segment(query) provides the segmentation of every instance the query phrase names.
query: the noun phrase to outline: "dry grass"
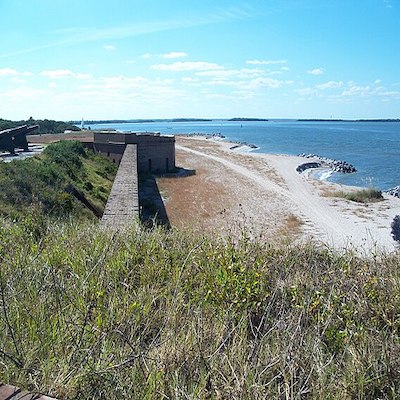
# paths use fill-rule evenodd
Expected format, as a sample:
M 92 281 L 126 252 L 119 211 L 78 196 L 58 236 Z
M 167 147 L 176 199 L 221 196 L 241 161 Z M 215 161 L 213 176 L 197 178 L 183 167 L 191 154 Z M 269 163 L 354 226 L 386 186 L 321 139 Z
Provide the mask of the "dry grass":
M 302 228 L 304 224 L 304 221 L 297 216 L 293 214 L 289 214 L 284 220 L 284 224 L 281 228 L 280 232 L 283 237 L 292 238 L 298 238 L 300 235 Z
M 39 225 L 40 234 L 35 239 L 24 225 L 9 224 L 4 220 L 0 229 L 2 267 L 0 273 L 0 373 L 3 381 L 65 399 L 186 398 L 206 399 L 325 398 L 395 398 L 400 389 L 400 339 L 399 256 L 379 254 L 372 260 L 358 259 L 353 253 L 339 254 L 310 245 L 296 246 L 291 245 L 273 246 L 250 241 L 244 231 L 241 241 L 235 244 L 226 239 L 198 237 L 181 231 L 145 230 L 137 227 L 113 236 L 90 225 Z
M 93 142 L 93 131 L 82 131 L 80 132 L 74 132 L 66 134 L 63 133 L 55 134 L 29 135 L 27 138 L 28 142 L 34 144 L 48 144 L 57 142 L 61 140 L 75 140 L 83 142 Z
M 374 189 L 362 189 L 360 190 L 356 190 L 347 192 L 335 190 L 326 190 L 323 194 L 327 197 L 334 197 L 343 198 L 347 200 L 359 203 L 371 203 L 378 202 L 383 200 L 382 192 L 378 190 Z

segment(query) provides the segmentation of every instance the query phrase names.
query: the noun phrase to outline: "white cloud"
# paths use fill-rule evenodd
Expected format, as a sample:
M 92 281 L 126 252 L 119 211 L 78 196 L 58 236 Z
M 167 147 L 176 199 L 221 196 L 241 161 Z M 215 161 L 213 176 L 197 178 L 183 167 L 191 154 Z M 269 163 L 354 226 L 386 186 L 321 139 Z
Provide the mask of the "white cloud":
M 317 95 L 317 91 L 315 89 L 309 88 L 301 88 L 294 91 L 297 93 L 301 96 L 315 96 Z
M 308 69 L 307 73 L 313 75 L 320 75 L 324 74 L 324 69 L 322 68 L 317 68 L 309 70 Z
M 5 76 L 31 76 L 34 75 L 30 72 L 20 72 L 14 69 L 10 68 L 4 68 L 0 69 L 0 77 Z
M 58 70 L 46 70 L 41 72 L 40 75 L 43 76 L 47 77 L 51 79 L 67 78 L 70 77 L 78 79 L 91 79 L 91 74 L 76 73 L 70 70 L 64 69 L 60 69 Z
M 132 91 L 144 93 L 149 92 L 151 93 L 155 88 L 166 87 L 171 87 L 172 89 L 173 80 L 169 79 L 150 79 L 140 76 L 129 77 L 127 76 L 112 76 L 110 77 L 103 77 L 97 81 L 86 84 L 80 86 L 80 89 L 87 90 L 95 90 L 101 92 L 109 92 L 115 95 L 119 95 L 120 93 Z
M 103 48 L 107 51 L 112 51 L 116 50 L 116 47 L 112 45 L 104 45 Z
M 400 91 L 380 91 L 379 94 L 379 96 L 387 98 L 391 98 L 400 99 Z
M 360 86 L 353 83 L 350 83 L 348 87 L 342 93 L 343 96 L 360 96 L 362 97 L 372 95 L 377 92 L 373 91 L 370 86 Z
M 268 87 L 268 88 L 275 89 L 282 87 L 283 85 L 287 85 L 293 83 L 293 81 L 288 81 L 280 80 L 269 78 L 254 78 L 256 79 L 244 80 L 233 80 L 215 79 L 205 83 L 206 85 L 213 86 L 221 86 L 232 87 L 243 90 L 250 90 L 254 91 Z
M 201 80 L 198 78 L 184 77 L 180 80 L 185 83 L 190 84 L 198 83 Z
M 8 98 L 11 100 L 21 100 L 29 98 L 30 99 L 40 96 L 46 93 L 45 91 L 41 89 L 37 89 L 29 87 L 21 87 L 19 88 L 13 89 L 6 91 L 0 93 L 1 97 L 4 98 Z
M 316 84 L 316 88 L 322 90 L 339 88 L 343 86 L 343 82 L 341 81 L 330 81 L 325 83 L 317 85 Z
M 218 65 L 218 64 L 199 61 L 200 62 L 177 62 L 170 64 L 161 64 L 151 65 L 151 69 L 155 70 L 164 71 L 202 71 L 222 69 L 223 67 Z
M 4 69 L 0 69 L 0 76 L 13 76 L 18 75 L 18 72 L 16 70 L 9 68 L 2 68 Z
M 264 87 L 275 88 L 273 89 L 278 88 L 284 85 L 292 84 L 294 82 L 292 81 L 286 81 L 269 78 L 259 78 L 252 80 L 249 84 L 249 88 L 258 89 Z
M 188 54 L 184 52 L 169 52 L 171 53 L 166 53 L 160 56 L 163 58 L 170 59 L 184 58 L 188 56 Z
M 281 64 L 285 64 L 288 62 L 285 60 L 261 60 L 255 59 L 253 60 L 248 60 L 247 59 L 246 64 L 255 65 L 272 65 Z
M 392 0 L 384 0 L 385 7 L 390 9 L 394 7 L 393 6 Z
M 264 70 L 257 69 L 252 69 L 224 69 L 204 71 L 195 73 L 198 76 L 203 76 L 215 78 L 224 79 L 233 78 L 233 77 L 242 79 L 259 77 L 265 74 Z
M 146 53 L 142 55 L 141 54 L 141 58 L 146 59 L 148 59 L 152 57 L 152 55 L 150 53 Z
M 369 85 L 361 86 L 363 85 L 358 85 L 353 82 L 349 82 L 348 86 L 342 93 L 343 96 L 348 97 L 373 97 L 375 96 L 381 98 L 394 99 L 392 98 L 399 99 L 400 97 L 400 92 L 398 91 L 389 90 L 384 87 L 372 87 Z

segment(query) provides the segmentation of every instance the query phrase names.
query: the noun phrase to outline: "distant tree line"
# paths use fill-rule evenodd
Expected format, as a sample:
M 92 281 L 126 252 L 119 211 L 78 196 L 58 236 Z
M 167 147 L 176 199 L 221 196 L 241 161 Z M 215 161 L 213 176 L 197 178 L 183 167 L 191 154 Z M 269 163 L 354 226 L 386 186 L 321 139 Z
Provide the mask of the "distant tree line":
M 31 117 L 27 120 L 13 121 L 10 120 L 0 119 L 0 131 L 13 128 L 18 126 L 25 125 L 39 125 L 39 129 L 33 132 L 35 134 L 53 134 L 62 133 L 66 130 L 78 131 L 81 129 L 73 124 L 60 121 L 50 120 L 46 119 L 42 120 L 36 120 Z
M 98 124 L 106 124 L 127 123 L 148 123 L 171 122 L 209 122 L 213 119 L 191 118 L 175 118 L 173 119 L 120 119 L 98 120 L 86 120 L 83 122 L 87 125 Z M 71 125 L 72 124 L 80 125 L 81 121 L 70 121 Z

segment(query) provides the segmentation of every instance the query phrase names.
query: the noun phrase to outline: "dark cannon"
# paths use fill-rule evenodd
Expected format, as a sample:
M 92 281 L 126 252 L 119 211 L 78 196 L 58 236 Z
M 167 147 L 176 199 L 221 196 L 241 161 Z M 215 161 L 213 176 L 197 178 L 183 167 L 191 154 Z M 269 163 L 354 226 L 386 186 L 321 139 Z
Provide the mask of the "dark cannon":
M 18 127 L 0 131 L 0 150 L 7 151 L 14 155 L 16 148 L 20 148 L 24 150 L 24 151 L 28 151 L 28 144 L 27 140 L 26 135 L 40 127 L 37 125 L 28 126 L 24 125 Z

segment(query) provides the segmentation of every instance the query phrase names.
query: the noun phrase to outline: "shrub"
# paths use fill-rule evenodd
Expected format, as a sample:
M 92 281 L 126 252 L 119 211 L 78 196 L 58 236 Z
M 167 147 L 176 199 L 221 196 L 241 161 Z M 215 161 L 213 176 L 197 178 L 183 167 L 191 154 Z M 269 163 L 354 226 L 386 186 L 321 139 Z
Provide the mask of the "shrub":
M 370 188 L 368 189 L 363 189 L 355 191 L 349 192 L 338 191 L 333 193 L 333 196 L 342 197 L 348 200 L 361 203 L 364 203 L 380 201 L 383 199 L 382 192 L 379 190 Z

